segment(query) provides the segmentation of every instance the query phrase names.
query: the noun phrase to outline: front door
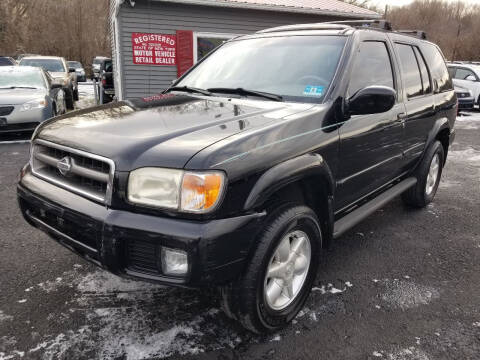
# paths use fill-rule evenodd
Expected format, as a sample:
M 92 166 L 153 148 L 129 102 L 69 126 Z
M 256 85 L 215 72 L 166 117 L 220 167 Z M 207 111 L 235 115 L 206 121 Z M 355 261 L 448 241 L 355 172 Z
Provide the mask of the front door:
M 401 85 L 395 80 L 399 76 L 395 69 L 390 44 L 382 34 L 369 34 L 367 38 L 361 39 L 355 52 L 346 98 L 348 99 L 359 90 L 368 86 L 377 85 L 387 86 L 397 90 L 397 101 L 391 110 L 384 113 L 367 115 L 353 115 L 339 128 L 340 141 L 336 197 L 336 210 L 338 211 L 342 209 L 379 188 L 399 175 L 401 170 L 399 164 L 402 158 L 402 143 L 404 135 L 404 127 L 403 122 L 406 111 L 399 91 Z

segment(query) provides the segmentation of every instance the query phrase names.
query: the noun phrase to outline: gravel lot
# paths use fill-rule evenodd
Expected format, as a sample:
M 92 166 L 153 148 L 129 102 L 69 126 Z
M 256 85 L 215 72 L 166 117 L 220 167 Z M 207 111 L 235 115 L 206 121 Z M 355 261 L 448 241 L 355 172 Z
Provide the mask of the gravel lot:
M 28 158 L 28 143 L 0 143 L 0 359 L 144 359 L 169 357 L 191 359 L 386 359 L 395 360 L 480 359 L 480 112 L 475 112 L 459 117 L 456 127 L 458 135 L 451 150 L 435 202 L 426 209 L 418 211 L 405 208 L 398 198 L 337 241 L 332 251 L 324 254 L 316 285 L 304 309 L 290 327 L 277 334 L 262 337 L 249 334 L 224 316 L 209 292 L 175 289 L 119 279 L 88 264 L 24 222 L 17 207 L 15 189 L 18 171 Z M 91 105 L 91 88 L 82 85 L 80 106 Z

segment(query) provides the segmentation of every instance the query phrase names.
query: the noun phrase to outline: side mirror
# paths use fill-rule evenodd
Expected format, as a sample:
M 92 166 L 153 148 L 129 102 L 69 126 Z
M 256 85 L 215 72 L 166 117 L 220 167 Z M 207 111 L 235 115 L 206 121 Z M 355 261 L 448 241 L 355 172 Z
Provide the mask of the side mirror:
M 350 115 L 362 115 L 383 113 L 392 109 L 396 100 L 396 91 L 392 88 L 384 86 L 369 86 L 360 90 L 351 97 L 348 101 L 348 108 Z
M 75 72 L 76 71 L 75 68 L 69 68 L 69 73 Z
M 63 85 L 56 83 L 54 84 L 52 84 L 50 88 L 53 89 L 59 89 L 63 88 Z
M 465 80 L 472 81 L 477 81 L 476 77 L 473 75 L 468 75 L 465 79 Z

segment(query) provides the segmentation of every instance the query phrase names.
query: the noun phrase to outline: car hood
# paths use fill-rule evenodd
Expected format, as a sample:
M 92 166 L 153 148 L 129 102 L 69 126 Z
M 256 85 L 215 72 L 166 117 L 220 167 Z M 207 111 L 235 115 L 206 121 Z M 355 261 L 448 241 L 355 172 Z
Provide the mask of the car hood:
M 149 98 L 115 103 L 75 112 L 45 122 L 37 129 L 36 137 L 59 144 L 109 158 L 115 161 L 117 171 L 127 171 L 146 166 L 155 166 L 177 168 L 183 168 L 190 158 L 203 149 L 234 134 L 260 127 L 284 117 L 311 108 L 312 104 L 292 104 L 277 102 L 189 96 L 168 94 Z
M 0 105 L 20 105 L 25 103 L 25 102 L 45 96 L 46 90 L 44 89 L 0 89 Z

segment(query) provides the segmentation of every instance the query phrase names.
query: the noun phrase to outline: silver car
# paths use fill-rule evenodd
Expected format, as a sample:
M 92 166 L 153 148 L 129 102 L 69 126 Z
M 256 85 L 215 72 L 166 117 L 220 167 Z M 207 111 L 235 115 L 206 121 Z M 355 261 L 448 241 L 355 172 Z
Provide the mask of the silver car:
M 26 57 L 22 58 L 19 64 L 21 66 L 31 66 L 40 67 L 49 73 L 57 84 L 61 84 L 63 86 L 66 96 L 67 107 L 70 109 L 74 109 L 74 101 L 78 100 L 78 85 L 75 70 L 69 68 L 65 59 L 61 57 L 33 56 L 35 57 Z
M 56 84 L 49 74 L 40 68 L 32 67 L 5 66 L 0 68 L 0 133 L 28 131 L 33 130 L 40 123 L 58 114 L 66 113 L 65 94 L 61 84 Z

